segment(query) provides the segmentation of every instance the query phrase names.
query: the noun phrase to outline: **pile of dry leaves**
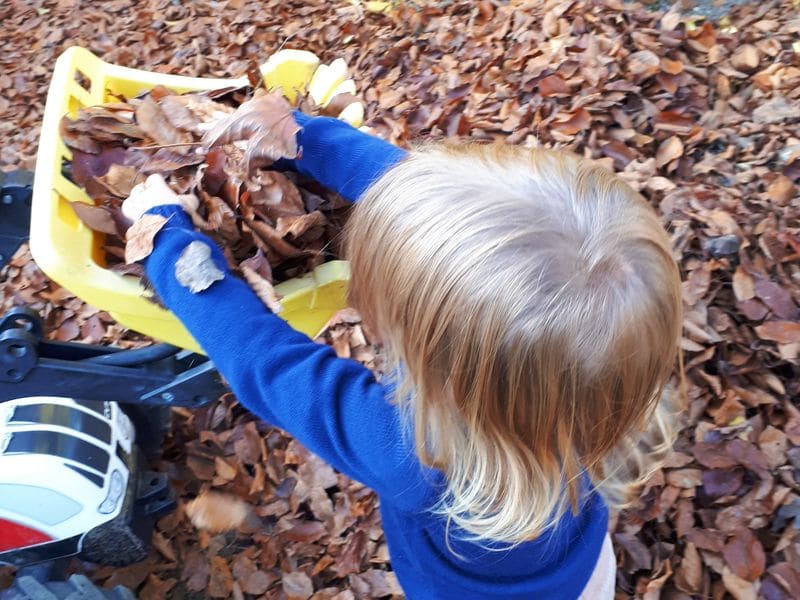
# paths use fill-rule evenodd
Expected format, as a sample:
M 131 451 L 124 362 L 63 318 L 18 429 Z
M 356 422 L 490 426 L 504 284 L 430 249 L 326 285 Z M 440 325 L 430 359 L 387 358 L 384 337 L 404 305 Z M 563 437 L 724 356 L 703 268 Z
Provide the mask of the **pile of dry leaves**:
M 289 46 L 348 61 L 366 106 L 368 125 L 396 143 L 446 136 L 561 145 L 616 169 L 663 214 L 684 273 L 685 335 L 683 340 L 689 401 L 676 451 L 637 505 L 614 522 L 618 597 L 793 599 L 800 589 L 800 453 L 798 281 L 800 277 L 800 8 L 796 0 L 773 0 L 740 7 L 718 25 L 617 0 L 404 2 L 376 15 L 363 2 L 192 2 L 114 0 L 101 5 L 77 0 L 60 0 L 38 5 L 13 1 L 0 8 L 9 41 L 0 61 L 0 130 L 7 141 L 0 151 L 0 165 L 30 166 L 52 58 L 67 44 L 82 43 L 110 62 L 165 72 L 221 76 L 241 75 L 252 58 L 261 62 L 289 36 Z M 147 598 L 174 597 L 361 598 L 397 596 L 371 493 L 330 470 L 277 431 L 253 422 L 229 397 L 200 412 L 178 413 L 162 466 L 171 472 L 186 503 L 211 489 L 245 500 L 259 524 L 255 531 L 248 511 L 237 533 L 211 534 L 196 529 L 186 514 L 186 505 L 159 524 L 154 553 L 146 563 L 123 570 L 95 570 L 98 581 L 129 583 Z M 29 298 L 49 313 L 49 323 L 59 338 L 119 339 L 121 332 L 66 293 L 50 286 L 24 256 L 18 258 L 3 284 L 4 305 Z M 374 354 L 350 317 L 327 332 L 325 340 L 363 360 Z
M 159 86 L 140 97 L 80 109 L 75 118 L 63 117 L 60 129 L 61 137 L 74 155 L 65 168 L 73 181 L 85 189 L 94 203 L 72 202 L 72 206 L 79 218 L 90 228 L 103 234 L 107 265 L 113 271 L 145 277 L 140 261 L 151 253 L 155 236 L 168 220 L 158 215 L 148 215 L 133 224 L 122 212 L 122 202 L 131 195 L 131 190 L 152 173 L 168 178 L 171 189 L 184 197 L 189 195 L 198 206 L 189 212 L 197 228 L 208 233 L 222 248 L 232 268 L 237 269 L 266 304 L 279 313 L 280 304 L 272 285 L 274 277 L 281 281 L 307 273 L 331 255 L 341 229 L 346 204 L 334 194 L 295 173 L 261 169 L 280 159 L 293 160 L 299 155 L 295 135 L 299 129 L 291 113 L 292 106 L 278 93 L 263 94 L 253 99 L 253 87 L 196 93 L 177 94 Z M 224 135 L 226 125 L 239 118 L 233 110 L 246 101 L 270 133 L 258 154 L 236 142 L 213 144 Z M 198 291 L 220 274 L 202 274 L 195 268 L 180 272 Z M 262 81 L 256 69 L 254 86 Z

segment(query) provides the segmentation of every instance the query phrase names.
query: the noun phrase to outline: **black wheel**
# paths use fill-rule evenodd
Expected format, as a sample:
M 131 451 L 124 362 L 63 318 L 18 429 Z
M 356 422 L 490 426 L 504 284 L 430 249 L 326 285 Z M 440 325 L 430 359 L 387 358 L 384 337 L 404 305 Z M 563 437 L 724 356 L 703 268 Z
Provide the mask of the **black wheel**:
M 135 600 L 135 597 L 131 591 L 121 586 L 110 589 L 99 588 L 83 575 L 76 574 L 71 576 L 67 581 L 54 581 L 42 582 L 31 576 L 22 576 L 16 578 L 11 588 L 0 591 L 0 600 Z

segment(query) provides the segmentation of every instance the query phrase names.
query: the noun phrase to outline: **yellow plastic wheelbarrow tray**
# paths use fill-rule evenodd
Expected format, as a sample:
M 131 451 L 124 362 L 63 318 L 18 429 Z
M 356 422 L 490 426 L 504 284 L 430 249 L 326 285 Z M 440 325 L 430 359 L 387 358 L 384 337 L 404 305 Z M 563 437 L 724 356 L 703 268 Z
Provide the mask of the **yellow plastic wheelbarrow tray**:
M 111 314 L 120 324 L 153 338 L 199 352 L 201 348 L 174 315 L 151 302 L 146 291 L 135 278 L 114 273 L 105 267 L 102 235 L 89 229 L 76 216 L 69 203 L 75 201 L 92 202 L 85 192 L 61 174 L 63 159 L 71 160 L 71 153 L 59 136 L 59 122 L 64 115 L 75 115 L 79 108 L 114 100 L 112 94 L 133 97 L 160 84 L 179 93 L 217 89 L 240 84 L 244 80 L 194 78 L 149 72 L 108 64 L 83 48 L 73 47 L 64 52 L 57 61 L 47 98 L 37 159 L 33 192 L 30 244 L 32 255 L 42 270 L 55 281 L 88 303 Z M 321 265 L 308 275 L 275 285 L 277 292 L 283 296 L 281 316 L 296 329 L 314 336 L 333 314 L 346 305 L 345 295 L 349 272 L 347 262 L 333 261 Z M 261 69 L 269 87 L 280 87 L 290 97 L 311 80 L 319 61 L 310 53 L 292 50 L 291 60 L 269 61 Z

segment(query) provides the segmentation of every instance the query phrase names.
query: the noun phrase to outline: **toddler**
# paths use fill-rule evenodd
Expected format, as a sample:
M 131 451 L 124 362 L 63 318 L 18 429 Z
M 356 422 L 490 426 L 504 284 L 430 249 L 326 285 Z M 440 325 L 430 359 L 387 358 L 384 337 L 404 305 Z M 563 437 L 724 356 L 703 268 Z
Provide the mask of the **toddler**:
M 566 152 L 492 144 L 432 145 L 407 152 L 334 119 L 296 114 L 301 155 L 283 165 L 310 176 L 356 203 L 346 230 L 346 257 L 351 263 L 350 301 L 385 344 L 394 364 L 392 380 L 382 383 L 357 362 L 338 358 L 330 347 L 316 344 L 270 312 L 247 286 L 229 272 L 224 256 L 206 236 L 194 231 L 179 199 L 157 175 L 135 189 L 123 208 L 132 219 L 148 213 L 169 217 L 145 263 L 158 294 L 200 343 L 244 406 L 261 418 L 287 431 L 334 467 L 377 491 L 392 567 L 411 600 L 613 598 L 616 565 L 608 536 L 608 507 L 619 507 L 652 471 L 652 453 L 670 443 L 670 432 L 662 398 L 676 359 L 681 326 L 679 276 L 667 236 L 647 202 L 609 171 Z M 190 242 L 210 245 L 211 259 L 225 275 L 204 291 L 194 294 L 175 279 L 175 262 Z M 213 137 L 216 143 L 242 139 L 263 142 L 255 99 L 239 108 Z

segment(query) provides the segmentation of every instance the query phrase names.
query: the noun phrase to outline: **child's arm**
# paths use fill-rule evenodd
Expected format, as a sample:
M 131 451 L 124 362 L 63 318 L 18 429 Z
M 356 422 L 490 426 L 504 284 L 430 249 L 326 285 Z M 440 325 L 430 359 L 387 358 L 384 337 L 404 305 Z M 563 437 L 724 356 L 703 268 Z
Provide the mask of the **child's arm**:
M 281 160 L 276 163 L 278 167 L 294 169 L 312 178 L 351 201 L 356 201 L 381 175 L 407 155 L 405 151 L 383 140 L 365 133 L 340 120 L 328 117 L 312 117 L 295 110 L 293 116 L 300 129 L 296 134 L 299 156 L 292 160 Z M 275 109 L 274 97 L 262 96 L 244 103 L 232 114 L 215 126 L 204 138 L 205 145 L 212 146 L 247 139 L 251 145 L 247 155 L 256 158 L 269 154 L 259 149 L 259 144 L 265 144 L 268 149 L 272 144 L 268 123 L 269 117 Z
M 160 215 L 169 220 L 157 236 L 154 251 L 145 261 L 147 274 L 161 298 L 193 335 L 228 382 L 241 403 L 259 417 L 288 431 L 309 449 L 346 474 L 376 490 L 380 494 L 388 494 L 408 509 L 418 508 L 430 499 L 431 487 L 421 479 L 423 471 L 411 447 L 404 440 L 397 410 L 387 399 L 387 391 L 366 368 L 351 360 L 339 359 L 330 347 L 314 343 L 268 310 L 247 285 L 229 272 L 224 256 L 209 238 L 193 230 L 191 222 L 163 181 L 147 182 L 151 189 L 143 195 L 159 193 L 172 199 L 142 202 L 141 188 L 132 193 L 130 210 Z M 211 250 L 211 260 L 225 276 L 200 293 L 193 293 L 176 280 L 175 263 L 191 242 L 206 244 Z
M 301 128 L 297 135 L 298 144 L 301 150 L 300 158 L 293 161 L 297 170 L 339 193 L 345 198 L 355 202 L 383 173 L 407 156 L 406 151 L 379 138 L 365 133 L 338 119 L 327 117 L 310 117 L 295 110 L 295 119 Z

